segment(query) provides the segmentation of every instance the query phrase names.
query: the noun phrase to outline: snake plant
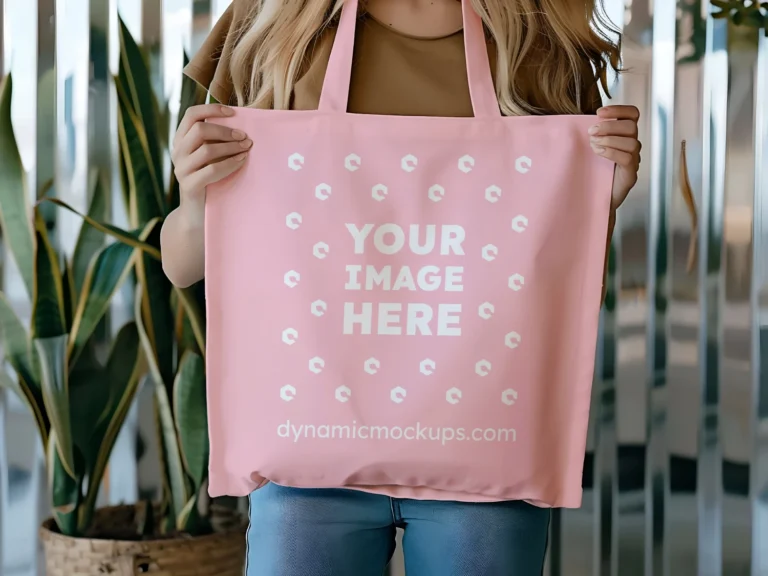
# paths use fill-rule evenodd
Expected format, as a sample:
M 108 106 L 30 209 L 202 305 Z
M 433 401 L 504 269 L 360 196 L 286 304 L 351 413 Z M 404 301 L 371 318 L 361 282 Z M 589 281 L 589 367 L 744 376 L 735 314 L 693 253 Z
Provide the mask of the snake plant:
M 154 389 L 156 426 L 162 462 L 164 530 L 182 532 L 194 535 L 211 531 L 211 523 L 205 512 L 209 444 L 207 430 L 204 354 L 204 293 L 201 285 L 182 290 L 173 287 L 164 274 L 160 260 L 159 225 L 138 242 L 142 253 L 136 258 L 135 271 L 138 288 L 135 306 L 135 318 Z M 146 57 L 121 20 L 120 25 L 120 63 L 115 82 L 118 99 L 118 133 L 122 184 L 130 226 L 139 229 L 166 217 L 179 204 L 179 187 L 172 173 L 165 177 L 163 171 L 168 153 L 168 116 L 153 90 Z M 205 93 L 191 79 L 183 78 L 179 119 L 189 106 L 205 102 Z M 134 242 L 135 237 L 86 215 L 82 215 L 89 224 L 123 242 Z M 58 201 L 66 209 L 73 209 Z
M 738 26 L 747 26 L 755 28 L 762 28 L 768 30 L 768 2 L 759 0 L 710 0 L 711 5 L 719 10 L 713 13 L 713 18 L 730 18 L 733 23 Z
M 150 221 L 137 232 L 124 234 L 126 242 L 106 244 L 102 232 L 87 226 L 82 226 L 72 257 L 67 259 L 57 251 L 38 207 L 33 208 L 11 122 L 12 79 L 9 75 L 0 85 L 0 222 L 7 251 L 15 261 L 32 307 L 31 320 L 28 325 L 20 319 L 6 294 L 0 293 L 0 335 L 4 358 L 0 382 L 19 396 L 31 410 L 45 451 L 53 516 L 61 533 L 80 536 L 89 530 L 99 490 L 116 437 L 123 423 L 145 369 L 137 324 L 130 322 L 120 330 L 106 359 L 94 334 L 108 307 L 112 296 L 128 276 L 141 252 L 137 247 L 154 231 L 157 221 Z M 107 210 L 106 191 L 100 179 L 93 176 L 88 217 L 101 219 Z

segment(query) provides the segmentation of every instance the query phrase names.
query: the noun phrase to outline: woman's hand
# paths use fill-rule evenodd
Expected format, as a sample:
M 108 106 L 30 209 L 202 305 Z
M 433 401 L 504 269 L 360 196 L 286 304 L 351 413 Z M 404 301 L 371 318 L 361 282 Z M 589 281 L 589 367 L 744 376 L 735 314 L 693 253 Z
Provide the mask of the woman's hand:
M 638 171 L 641 160 L 641 144 L 638 139 L 638 129 L 639 111 L 635 106 L 617 105 L 600 108 L 597 113 L 600 122 L 589 130 L 592 147 L 596 154 L 615 162 L 616 166 L 613 185 L 612 200 L 612 210 L 616 210 L 624 201 L 630 191 L 636 183 Z
M 187 287 L 202 279 L 205 271 L 205 246 L 204 231 L 206 186 L 218 181 L 235 172 L 243 166 L 252 142 L 243 132 L 205 121 L 209 118 L 233 116 L 234 110 L 217 104 L 193 106 L 187 110 L 174 138 L 172 156 L 175 174 L 180 186 L 181 205 L 165 218 L 161 232 L 162 263 L 166 274 L 173 284 L 179 287 Z
M 223 179 L 243 166 L 252 142 L 244 132 L 204 121 L 209 118 L 232 116 L 234 112 L 231 108 L 217 104 L 208 104 L 191 107 L 187 110 L 175 136 L 171 155 L 175 170 L 175 174 L 180 186 L 181 205 L 190 207 L 196 215 L 201 216 L 204 203 L 206 186 Z

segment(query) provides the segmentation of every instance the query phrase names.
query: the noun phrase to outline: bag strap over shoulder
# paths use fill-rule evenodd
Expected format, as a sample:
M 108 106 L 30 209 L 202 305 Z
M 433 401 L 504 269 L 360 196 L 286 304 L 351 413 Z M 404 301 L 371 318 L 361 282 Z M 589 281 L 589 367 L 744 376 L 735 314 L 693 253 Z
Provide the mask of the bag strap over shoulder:
M 463 11 L 465 54 L 469 87 L 475 118 L 500 118 L 501 114 L 493 83 L 482 20 L 472 6 L 472 0 L 461 0 Z M 347 113 L 358 8 L 358 0 L 345 0 L 338 28 L 327 68 L 320 99 L 319 111 L 335 113 Z

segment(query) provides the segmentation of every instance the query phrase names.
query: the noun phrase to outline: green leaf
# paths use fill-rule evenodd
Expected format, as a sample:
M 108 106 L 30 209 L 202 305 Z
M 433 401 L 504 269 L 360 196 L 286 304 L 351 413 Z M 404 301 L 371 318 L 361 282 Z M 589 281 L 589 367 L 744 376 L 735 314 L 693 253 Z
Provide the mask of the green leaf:
M 206 95 L 204 90 L 193 80 L 186 75 L 182 75 L 182 84 L 180 105 L 178 113 L 177 128 L 189 108 L 196 105 L 204 104 Z M 169 212 L 178 207 L 180 201 L 179 184 L 172 170 L 167 203 Z M 184 66 L 188 65 L 189 59 L 185 51 L 184 56 Z
M 32 413 L 44 446 L 47 446 L 50 423 L 45 413 L 44 404 L 39 374 L 39 365 L 33 352 L 27 332 L 3 293 L 0 293 L 0 332 L 2 348 L 6 359 L 17 374 L 18 382 L 18 388 L 21 394 L 21 398 L 28 406 Z
M 86 222 L 81 227 L 76 243 L 72 259 L 72 265 L 74 285 L 78 293 L 81 291 L 88 269 L 95 254 L 103 247 L 105 240 L 104 232 Z M 88 221 L 105 222 L 109 216 L 108 211 L 108 189 L 97 169 L 93 170 L 90 175 L 89 189 L 90 193 L 90 201 L 87 213 Z
M 201 294 L 202 287 L 202 283 L 185 289 L 174 288 L 183 309 L 182 321 L 184 322 L 184 329 L 188 325 L 194 337 L 196 344 L 197 352 L 204 357 L 206 348 L 205 337 L 206 330 L 205 319 L 204 293 Z
M 90 437 L 86 443 L 91 457 L 86 459 L 89 463 L 89 485 L 81 514 L 80 525 L 84 527 L 89 524 L 95 507 L 100 486 L 119 432 L 121 430 L 139 387 L 140 380 L 145 371 L 145 367 L 137 325 L 132 322 L 123 327 L 115 338 L 106 367 L 101 374 L 101 379 L 97 382 L 92 380 L 84 385 L 76 396 L 82 404 L 82 417 L 91 421 Z M 98 388 L 102 390 L 101 395 L 87 396 Z M 90 410 L 86 409 L 90 401 Z
M 171 494 L 171 500 L 174 511 L 182 510 L 191 495 L 181 456 L 180 448 L 177 436 L 170 404 L 166 387 L 162 384 L 155 383 L 155 400 L 158 411 L 158 415 L 162 440 L 165 450 L 165 462 Z
M 210 524 L 207 519 L 201 516 L 199 508 L 199 494 L 195 494 L 190 499 L 177 517 L 176 522 L 176 530 L 182 533 L 194 535 L 200 535 L 210 533 Z
M 45 181 L 38 191 L 37 198 L 39 200 L 47 196 L 52 189 L 53 191 L 55 181 L 53 178 L 49 178 L 46 182 Z
M 177 356 L 179 357 L 188 350 L 192 351 L 196 353 L 200 353 L 200 349 L 188 317 L 181 303 L 177 303 L 175 312 L 176 326 Z
M 61 464 L 70 476 L 75 477 L 74 449 L 71 435 L 68 374 L 67 355 L 66 356 L 68 335 L 63 335 L 44 338 L 37 338 L 33 341 L 40 360 L 43 399 L 46 411 L 51 423 L 52 432 L 56 435 L 56 444 Z
M 32 319 L 32 338 L 51 338 L 68 334 L 65 315 L 64 292 L 58 254 L 54 250 L 47 235 L 46 226 L 40 214 L 36 212 L 36 225 L 35 276 Z
M 753 27 L 759 28 L 764 26 L 768 21 L 768 17 L 763 16 L 758 10 L 751 12 L 747 15 L 747 24 Z
M 74 363 L 108 309 L 112 298 L 132 269 L 137 251 L 134 247 L 120 243 L 113 243 L 103 248 L 94 256 L 84 282 L 73 323 L 69 354 L 70 362 Z M 143 241 L 146 235 L 150 234 L 154 226 L 151 222 L 138 240 Z
M 129 217 L 132 226 L 138 226 L 142 223 L 156 217 L 164 217 L 166 213 L 162 191 L 162 182 L 160 176 L 156 174 L 151 155 L 149 143 L 152 139 L 147 132 L 148 128 L 141 124 L 140 118 L 131 110 L 125 90 L 118 81 L 116 86 L 118 97 L 118 131 L 119 143 L 125 165 L 129 188 Z
M 186 352 L 181 359 L 174 385 L 173 393 L 174 411 L 182 457 L 187 471 L 192 479 L 195 492 L 200 489 L 207 475 L 209 449 L 206 392 L 205 365 L 202 357 L 192 352 Z
M 205 358 L 205 295 L 204 280 L 190 287 L 182 290 L 178 288 L 174 289 L 172 304 L 175 310 L 177 351 L 179 358 L 185 351 L 190 350 Z
M 66 331 L 69 332 L 71 330 L 74 311 L 77 304 L 76 299 L 77 298 L 74 284 L 73 273 L 68 261 L 64 260 L 64 268 L 62 272 L 63 301 L 64 307 L 64 314 Z
M 140 339 L 149 363 L 150 371 L 154 382 L 155 400 L 161 444 L 164 455 L 164 467 L 166 474 L 174 513 L 178 514 L 183 509 L 190 497 L 187 481 L 181 458 L 181 454 L 166 386 L 159 369 L 152 343 L 145 328 L 142 317 L 144 294 L 141 283 L 136 287 L 135 306 L 135 315 Z
M 52 500 L 52 515 L 61 533 L 68 536 L 79 536 L 77 517 L 81 497 L 82 477 L 75 474 L 69 470 L 60 457 L 62 449 L 55 431 L 52 431 L 46 450 L 46 458 L 49 484 Z
M 158 448 L 162 487 L 161 508 L 161 513 L 163 518 L 160 524 L 160 529 L 161 533 L 165 533 L 176 530 L 176 512 L 173 508 L 173 500 L 168 463 L 168 451 L 165 445 L 163 433 L 163 428 L 160 418 L 160 413 L 157 402 L 153 402 L 153 420 L 155 432 L 157 436 L 157 444 Z
M 186 75 L 182 73 L 181 86 L 181 93 L 180 106 L 178 111 L 177 128 L 183 119 L 185 114 L 190 107 L 205 103 L 206 94 L 199 84 Z M 189 62 L 189 58 L 185 50 L 183 58 L 183 66 L 186 67 Z
M 112 407 L 111 403 L 112 383 L 108 380 L 105 367 L 97 363 L 85 365 L 89 363 L 84 361 L 71 368 L 69 377 L 70 417 L 73 446 L 82 453 L 88 475 L 93 470 L 102 441 L 104 430 L 103 423 Z
M 171 303 L 172 285 L 166 276 L 160 263 L 145 256 L 140 256 L 137 260 L 135 269 L 138 283 L 146 287 L 142 301 L 142 318 L 146 332 L 151 343 L 154 357 L 164 384 L 169 387 L 172 385 L 175 362 L 175 320 Z M 159 245 L 160 230 L 153 230 L 152 235 L 147 241 L 154 245 Z
M 196 495 L 193 495 L 177 516 L 177 523 L 176 527 L 178 531 L 183 532 L 187 531 L 187 527 L 190 522 L 191 518 L 197 511 L 197 499 Z
M 28 333 L 7 299 L 5 294 L 0 291 L 0 335 L 2 335 L 2 347 L 6 358 L 17 373 L 27 381 L 33 383 L 39 383 L 39 368 L 35 359 Z
M 157 106 L 158 124 L 158 136 L 161 147 L 161 150 L 165 150 L 169 148 L 170 144 L 169 141 L 171 118 L 171 113 L 168 100 L 161 106 L 158 102 Z
M 121 185 L 120 190 L 124 208 L 127 214 L 130 212 L 130 182 L 128 176 L 127 168 L 122 146 L 120 146 L 119 135 L 118 137 L 118 156 L 120 179 Z
M 34 237 L 29 194 L 26 183 L 26 177 L 13 130 L 11 115 L 12 79 L 9 75 L 0 86 L 0 223 L 3 233 L 3 239 L 19 269 L 29 297 L 34 293 Z
M 155 100 L 152 93 L 150 77 L 140 53 L 124 29 L 121 41 L 125 53 L 121 57 L 121 69 L 116 85 L 119 103 L 118 112 L 118 123 L 121 153 L 124 161 L 129 188 L 129 217 L 133 226 L 138 226 L 152 219 L 165 216 L 167 211 L 155 152 L 160 147 L 154 110 Z M 143 255 L 137 259 L 136 270 L 137 282 L 145 287 L 141 319 L 151 346 L 155 364 L 162 378 L 161 382 L 166 386 L 172 385 L 175 361 L 174 338 L 174 319 L 170 301 L 172 287 L 160 264 Z M 149 244 L 159 248 L 159 229 L 148 240 Z
M 157 113 L 158 108 L 152 85 L 149 69 L 141 51 L 121 18 L 119 24 L 120 58 L 118 81 L 119 91 L 125 90 L 125 95 L 120 97 L 121 103 L 121 108 L 126 105 L 126 112 L 130 111 L 144 129 L 147 138 L 148 152 L 154 175 L 156 179 L 155 183 L 158 190 L 162 188 L 162 182 L 161 178 L 163 162 Z M 162 213 L 151 216 L 163 215 Z
M 180 204 L 180 186 L 174 170 L 171 170 L 169 187 L 166 200 L 169 213 L 177 208 Z
M 156 359 L 152 345 L 145 328 L 142 311 L 143 309 L 143 301 L 145 297 L 145 292 L 141 284 L 137 284 L 135 288 L 134 305 L 134 314 L 142 347 L 148 363 L 149 373 L 155 383 L 163 383 L 162 376 L 157 365 Z
M 126 231 L 112 225 L 94 220 L 78 211 L 68 204 L 58 199 L 46 199 L 46 201 L 51 202 L 81 217 L 91 226 L 120 242 L 139 249 L 154 259 L 159 261 L 162 260 L 160 250 L 156 247 L 151 245 L 141 240 L 141 236 L 150 225 L 152 229 L 162 221 L 158 218 L 154 219 L 142 225 L 138 230 L 132 231 Z

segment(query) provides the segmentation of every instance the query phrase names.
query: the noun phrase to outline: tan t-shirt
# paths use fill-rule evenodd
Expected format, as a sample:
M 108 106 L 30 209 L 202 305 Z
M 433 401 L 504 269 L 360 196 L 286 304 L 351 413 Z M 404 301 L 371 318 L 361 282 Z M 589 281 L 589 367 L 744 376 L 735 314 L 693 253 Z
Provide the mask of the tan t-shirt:
M 472 115 L 466 69 L 462 31 L 436 38 L 413 37 L 399 32 L 367 15 L 358 21 L 348 111 L 355 113 L 393 115 L 467 117 Z M 236 105 L 229 67 L 231 54 L 238 36 L 251 11 L 254 0 L 233 0 L 200 49 L 185 69 L 185 73 L 211 92 L 219 102 Z M 336 30 L 331 27 L 326 30 L 313 48 L 307 65 L 295 84 L 291 108 L 298 110 L 317 110 L 323 80 Z M 530 65 L 531 77 L 518 79 L 518 90 L 533 104 L 541 107 L 543 103 L 537 102 L 535 87 L 537 66 Z M 594 113 L 601 104 L 596 81 L 582 88 L 582 101 L 589 103 L 583 113 Z M 496 47 L 489 42 L 488 49 L 492 70 L 496 62 Z M 585 70 L 589 70 L 589 63 L 585 58 Z
M 368 16 L 363 16 L 357 26 L 348 110 L 355 113 L 393 115 L 466 117 L 473 116 L 467 78 L 462 31 L 437 38 L 417 38 L 400 33 Z M 201 48 L 185 69 L 185 73 L 206 88 L 220 102 L 236 105 L 229 68 L 230 57 L 239 31 L 250 12 L 253 0 L 234 0 Z M 324 32 L 314 48 L 305 69 L 295 84 L 291 108 L 298 110 L 313 110 L 317 108 L 335 31 L 330 27 Z M 457 493 L 421 487 L 390 486 L 346 486 L 355 489 L 402 498 L 482 502 L 499 500 L 475 494 Z M 585 113 L 594 113 L 600 102 L 596 84 L 584 87 L 583 101 L 594 103 Z M 496 57 L 494 45 L 488 44 L 491 67 L 495 66 Z M 522 86 L 522 93 L 534 95 L 535 91 Z M 531 103 L 541 106 L 532 96 Z M 533 75 L 537 67 L 531 66 Z

